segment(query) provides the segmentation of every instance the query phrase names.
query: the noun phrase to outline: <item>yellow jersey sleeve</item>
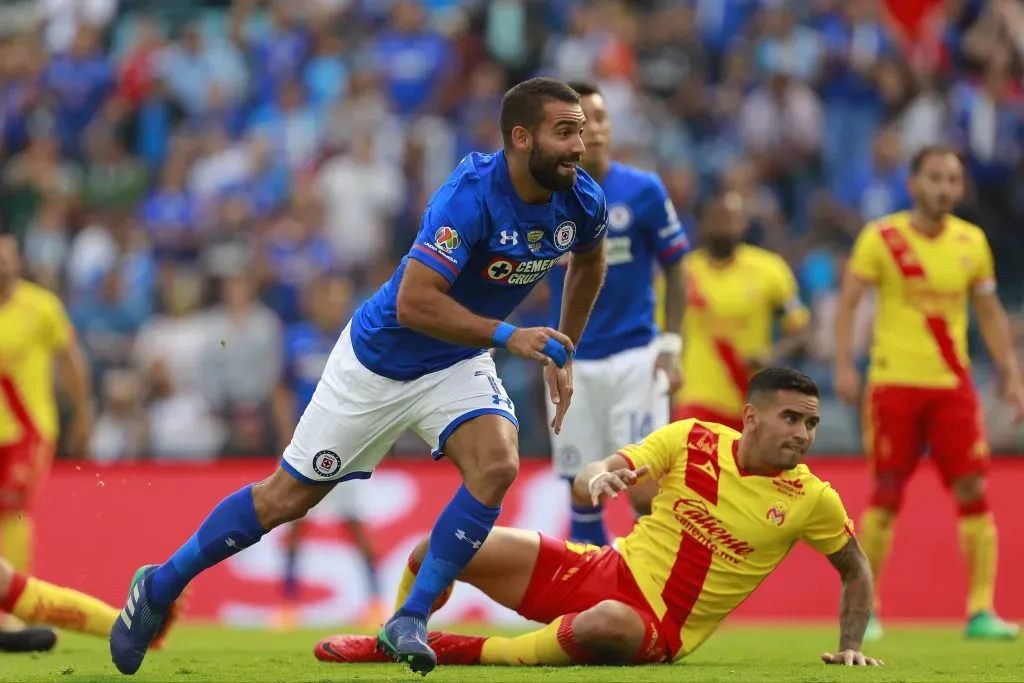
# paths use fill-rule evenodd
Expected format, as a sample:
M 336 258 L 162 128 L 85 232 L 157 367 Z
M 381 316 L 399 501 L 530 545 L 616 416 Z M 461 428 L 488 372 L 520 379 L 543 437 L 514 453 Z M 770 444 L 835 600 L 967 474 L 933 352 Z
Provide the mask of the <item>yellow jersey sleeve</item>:
M 48 294 L 44 300 L 45 305 L 43 309 L 46 323 L 41 341 L 43 345 L 52 350 L 59 351 L 67 348 L 74 336 L 74 331 L 63 305 L 56 296 Z
M 773 304 L 782 312 L 782 324 L 785 332 L 792 332 L 805 326 L 810 321 L 810 313 L 800 299 L 796 280 L 787 263 L 781 257 L 775 256 Z
M 868 282 L 877 283 L 882 273 L 882 247 L 881 240 L 878 230 L 871 225 L 867 225 L 860 233 L 856 239 L 848 264 L 849 270 L 857 277 Z
M 824 484 L 824 489 L 818 499 L 805 524 L 802 535 L 802 539 L 816 550 L 827 555 L 834 553 L 843 548 L 854 532 L 854 527 L 837 492 L 829 484 Z
M 996 289 L 996 283 L 994 269 L 994 261 L 991 248 L 983 232 L 979 228 L 976 246 L 977 255 L 976 264 L 971 283 L 974 291 L 978 293 L 994 293 Z
M 688 431 L 693 424 L 693 420 L 685 420 L 668 425 L 653 432 L 640 443 L 629 445 L 619 450 L 618 454 L 626 459 L 633 471 L 645 466 L 649 467 L 647 477 L 658 479 L 669 471 L 675 464 L 679 449 L 677 444 L 686 444 Z

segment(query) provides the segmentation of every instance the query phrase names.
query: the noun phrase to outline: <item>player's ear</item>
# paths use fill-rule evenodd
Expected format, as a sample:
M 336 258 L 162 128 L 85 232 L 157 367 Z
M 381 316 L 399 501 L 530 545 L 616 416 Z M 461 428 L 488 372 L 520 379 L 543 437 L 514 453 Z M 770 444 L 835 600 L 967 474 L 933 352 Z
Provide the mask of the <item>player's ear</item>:
M 522 152 L 527 152 L 531 151 L 533 143 L 533 135 L 525 126 L 515 126 L 512 131 L 511 139 L 516 150 Z
M 746 403 L 743 408 L 742 413 L 742 421 L 744 428 L 750 427 L 754 427 L 756 423 L 757 408 L 751 403 Z

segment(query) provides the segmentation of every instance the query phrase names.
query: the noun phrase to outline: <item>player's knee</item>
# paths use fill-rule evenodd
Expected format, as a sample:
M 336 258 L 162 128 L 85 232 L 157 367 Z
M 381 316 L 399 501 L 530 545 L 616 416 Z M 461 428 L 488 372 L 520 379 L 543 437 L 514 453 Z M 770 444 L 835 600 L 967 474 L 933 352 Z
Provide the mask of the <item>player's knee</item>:
M 903 477 L 891 475 L 882 475 L 876 478 L 870 502 L 872 507 L 880 508 L 889 512 L 894 516 L 899 513 L 903 503 L 906 482 Z
M 959 478 L 952 482 L 952 488 L 954 496 L 959 503 L 970 503 L 976 501 L 985 497 L 986 493 L 985 478 L 980 474 L 974 474 Z
M 519 467 L 518 454 L 504 443 L 481 445 L 482 451 L 480 456 L 474 459 L 476 468 L 463 468 L 464 480 L 467 488 L 485 505 L 499 505 L 518 475 Z
M 577 642 L 592 653 L 603 663 L 629 663 L 644 642 L 645 625 L 639 614 L 626 604 L 612 600 L 606 600 L 579 614 L 572 625 Z
M 6 560 L 0 557 L 0 595 L 6 595 L 9 590 L 11 581 L 13 578 L 15 571 L 13 566 Z

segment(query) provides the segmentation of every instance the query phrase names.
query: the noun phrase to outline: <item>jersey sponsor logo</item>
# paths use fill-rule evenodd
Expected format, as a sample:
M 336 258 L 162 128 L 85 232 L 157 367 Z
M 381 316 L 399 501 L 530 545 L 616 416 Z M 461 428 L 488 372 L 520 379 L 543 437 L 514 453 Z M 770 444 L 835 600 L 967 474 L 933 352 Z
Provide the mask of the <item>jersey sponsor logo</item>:
M 617 203 L 608 207 L 608 227 L 610 231 L 623 231 L 629 229 L 633 221 L 633 213 L 629 206 L 625 204 Z
M 791 497 L 801 497 L 807 494 L 803 489 L 803 484 L 798 478 L 790 479 L 785 479 L 777 478 L 772 481 L 773 486 L 779 491 Z
M 337 454 L 330 450 L 321 450 L 315 454 L 312 460 L 312 469 L 318 475 L 324 478 L 330 478 L 335 476 L 340 472 L 341 466 L 341 461 Z
M 708 548 L 717 556 L 733 564 L 741 564 L 744 558 L 755 552 L 755 548 L 745 541 L 736 537 L 712 514 L 704 501 L 697 499 L 678 499 L 673 507 L 674 515 L 685 531 L 702 545 Z
M 458 233 L 451 227 L 445 226 L 438 229 L 434 235 L 434 241 L 438 248 L 446 253 L 450 253 L 456 250 L 461 243 Z
M 545 234 L 543 230 L 532 230 L 527 233 L 527 245 L 531 252 L 535 253 L 541 250 L 543 238 Z
M 632 262 L 633 261 L 631 237 L 627 236 L 609 237 L 606 241 L 606 262 L 607 266 L 619 265 Z
M 568 249 L 574 242 L 576 235 L 576 227 L 574 223 L 570 221 L 565 221 L 558 226 L 554 233 L 554 244 L 559 250 L 564 251 Z
M 782 501 L 776 501 L 768 511 L 766 515 L 766 519 L 777 526 L 782 526 L 785 521 L 788 508 Z
M 495 257 L 484 270 L 483 275 L 491 281 L 504 283 L 510 285 L 525 285 L 534 283 L 545 275 L 551 268 L 555 266 L 559 259 L 538 259 L 519 262 L 503 258 Z
M 502 246 L 509 245 L 514 246 L 518 244 L 518 233 L 514 230 L 501 230 L 499 242 Z

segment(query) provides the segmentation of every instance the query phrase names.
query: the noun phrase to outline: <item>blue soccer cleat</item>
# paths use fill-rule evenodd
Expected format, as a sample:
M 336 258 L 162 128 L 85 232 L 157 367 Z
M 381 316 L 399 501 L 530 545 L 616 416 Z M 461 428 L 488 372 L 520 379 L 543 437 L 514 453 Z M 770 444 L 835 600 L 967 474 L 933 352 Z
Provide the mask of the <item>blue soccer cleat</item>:
M 170 609 L 157 610 L 149 603 L 145 579 L 156 569 L 156 565 L 146 565 L 137 570 L 132 578 L 126 603 L 112 627 L 110 635 L 110 650 L 113 663 L 122 674 L 131 675 L 138 671 L 152 642 L 163 630 L 164 624 L 170 614 Z
M 380 630 L 377 637 L 377 649 L 399 662 L 407 662 L 411 670 L 424 676 L 435 668 L 437 661 L 436 655 L 428 644 L 427 625 L 425 620 L 414 616 L 396 614 Z

